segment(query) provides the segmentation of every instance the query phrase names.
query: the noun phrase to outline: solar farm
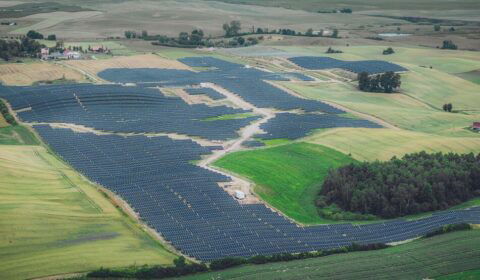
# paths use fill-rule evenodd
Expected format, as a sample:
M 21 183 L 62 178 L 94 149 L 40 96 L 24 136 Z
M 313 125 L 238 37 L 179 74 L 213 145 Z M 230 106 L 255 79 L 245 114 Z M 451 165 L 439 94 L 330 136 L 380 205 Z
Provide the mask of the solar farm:
M 135 69 L 120 68 L 108 69 L 98 73 L 99 77 L 113 83 L 104 85 L 80 84 L 37 86 L 0 86 L 0 97 L 6 99 L 23 122 L 31 124 L 42 140 L 66 162 L 91 181 L 106 188 L 125 200 L 148 226 L 156 231 L 180 253 L 200 261 L 209 261 L 230 256 L 244 257 L 282 253 L 296 253 L 337 248 L 354 243 L 364 244 L 397 242 L 418 237 L 443 225 L 459 223 L 480 223 L 480 208 L 439 212 L 431 216 L 413 220 L 399 219 L 361 225 L 348 223 L 311 226 L 302 226 L 262 203 L 243 204 L 218 186 L 233 180 L 231 175 L 194 164 L 213 153 L 223 150 L 225 143 L 240 138 L 239 131 L 261 120 L 261 116 L 205 121 L 210 118 L 225 115 L 254 113 L 253 109 L 241 109 L 226 105 L 188 104 L 180 98 L 163 94 L 164 88 L 182 88 L 190 95 L 207 95 L 214 101 L 228 98 L 216 89 L 201 86 L 207 83 L 217 85 L 250 104 L 255 110 L 264 109 L 274 114 L 259 126 L 263 132 L 254 133 L 243 145 L 252 148 L 264 146 L 260 140 L 284 139 L 293 140 L 302 138 L 319 129 L 340 128 L 362 128 L 381 129 L 381 125 L 368 120 L 343 116 L 345 112 L 320 101 L 309 100 L 292 95 L 265 81 L 288 81 L 293 73 L 272 73 L 211 57 L 192 57 L 179 60 L 190 67 L 209 67 L 207 71 L 196 72 L 185 70 L 139 68 Z M 354 72 L 368 70 L 373 73 L 390 70 L 404 70 L 400 65 L 371 63 L 346 64 L 331 60 L 298 58 L 291 60 L 308 69 L 344 68 Z M 92 131 L 80 132 L 67 128 L 57 128 L 58 123 L 86 127 Z M 294 77 L 305 82 L 314 81 L 311 77 L 295 72 Z M 194 139 L 202 139 L 212 142 L 207 146 L 203 146 Z M 172 138 L 170 134 L 183 135 L 185 139 Z
M 344 61 L 328 57 L 314 57 L 304 56 L 302 57 L 295 57 L 289 58 L 290 61 L 301 67 L 306 69 L 313 70 L 334 69 L 336 68 L 345 70 L 350 72 L 357 73 L 366 72 L 370 74 L 375 74 L 382 73 L 390 71 L 395 72 L 400 72 L 407 71 L 407 69 L 403 67 L 396 64 L 384 61 L 377 60 L 357 61 Z

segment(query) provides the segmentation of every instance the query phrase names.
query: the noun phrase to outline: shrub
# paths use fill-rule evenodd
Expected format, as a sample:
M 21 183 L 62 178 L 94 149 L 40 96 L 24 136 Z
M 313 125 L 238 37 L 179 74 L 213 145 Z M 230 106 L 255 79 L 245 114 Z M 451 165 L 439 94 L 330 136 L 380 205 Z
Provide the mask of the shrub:
M 444 234 L 450 232 L 457 231 L 468 230 L 472 229 L 471 225 L 467 223 L 460 223 L 458 224 L 452 224 L 443 226 L 436 230 L 426 233 L 424 237 L 427 238 L 438 235 Z
M 220 270 L 232 267 L 241 265 L 246 263 L 246 261 L 244 258 L 234 257 L 228 257 L 221 259 L 212 261 L 210 264 L 210 269 L 215 271 L 216 270 Z

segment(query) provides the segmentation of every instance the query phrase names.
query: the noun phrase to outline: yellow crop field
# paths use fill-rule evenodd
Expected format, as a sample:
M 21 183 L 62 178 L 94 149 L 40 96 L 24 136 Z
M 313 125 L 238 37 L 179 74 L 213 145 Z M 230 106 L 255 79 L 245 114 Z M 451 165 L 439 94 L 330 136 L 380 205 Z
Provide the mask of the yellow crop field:
M 480 137 L 454 137 L 442 136 L 404 130 L 361 128 L 337 128 L 314 134 L 305 140 L 310 143 L 320 144 L 329 147 L 347 154 L 351 154 L 353 158 L 363 161 L 380 160 L 388 160 L 394 156 L 400 157 L 405 154 L 423 151 L 430 152 L 450 152 L 463 153 L 476 152 L 480 151 Z
M 175 256 L 147 234 L 138 224 L 115 208 L 113 204 L 92 185 L 80 176 L 72 169 L 61 162 L 41 146 L 0 145 L 0 210 L 0 279 L 24 279 L 75 272 L 89 271 L 101 267 L 117 267 L 138 264 L 156 264 L 167 265 L 171 264 Z
M 64 78 L 68 80 L 73 80 L 80 81 L 84 80 L 84 76 L 80 73 L 72 69 L 60 65 L 44 62 L 38 62 L 40 63 L 22 64 L 0 64 L 0 82 L 7 85 L 30 85 L 33 83 L 40 81 L 51 81 Z
M 175 60 L 163 58 L 157 55 L 151 54 L 146 54 L 144 55 L 127 56 L 115 57 L 110 59 L 94 60 L 85 60 L 67 61 L 66 64 L 74 67 L 81 70 L 93 75 L 96 75 L 97 73 L 109 68 L 155 68 L 174 69 L 178 69 L 189 70 L 189 67 Z

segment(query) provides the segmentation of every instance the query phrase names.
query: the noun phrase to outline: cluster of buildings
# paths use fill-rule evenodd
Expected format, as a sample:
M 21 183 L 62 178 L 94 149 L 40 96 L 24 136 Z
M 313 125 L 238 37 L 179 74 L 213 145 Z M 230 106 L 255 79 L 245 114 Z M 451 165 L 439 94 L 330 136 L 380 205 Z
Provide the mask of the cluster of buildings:
M 83 50 L 75 47 L 73 51 L 71 48 L 63 48 L 62 50 L 54 49 L 53 53 L 50 48 L 42 48 L 40 53 L 41 59 L 46 60 L 72 60 L 83 59 L 87 58 L 85 54 L 92 53 L 110 53 L 110 51 L 107 47 L 101 46 L 94 46 L 87 49 L 88 50 Z

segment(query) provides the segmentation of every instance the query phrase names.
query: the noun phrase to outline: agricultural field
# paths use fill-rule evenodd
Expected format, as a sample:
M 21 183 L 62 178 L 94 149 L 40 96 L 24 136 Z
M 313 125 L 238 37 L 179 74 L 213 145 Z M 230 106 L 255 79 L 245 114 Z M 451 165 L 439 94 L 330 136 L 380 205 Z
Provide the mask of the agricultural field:
M 98 191 L 97 187 L 88 182 L 72 169 L 63 163 L 46 148 L 38 145 L 19 145 L 15 142 L 5 143 L 0 137 L 0 175 L 2 179 L 0 186 L 0 227 L 2 232 L 0 241 L 1 257 L 0 273 L 3 279 L 22 279 L 96 269 L 100 266 L 116 267 L 137 264 L 159 264 L 170 265 L 175 256 L 149 235 L 131 218 L 114 206 L 111 200 Z
M 30 85 L 36 82 L 42 82 L 58 80 L 62 79 L 67 80 L 77 81 L 79 82 L 86 81 L 85 77 L 79 72 L 60 65 L 51 63 L 35 62 L 36 63 L 18 64 L 0 64 L 0 83 L 7 85 Z
M 106 69 L 113 68 L 153 68 L 176 69 L 183 69 L 187 70 L 191 68 L 177 61 L 169 59 L 166 59 L 160 56 L 153 54 L 143 54 L 145 55 L 127 56 L 122 56 L 114 57 L 110 59 L 96 60 L 86 60 L 68 61 L 64 63 L 70 66 L 75 69 L 86 72 L 91 75 L 95 75 L 100 72 Z
M 0 0 L 0 37 L 9 42 L 2 44 L 0 68 L 0 97 L 5 100 L 19 124 L 10 126 L 0 114 L 0 279 L 28 279 L 91 271 L 102 267 L 115 268 L 148 265 L 170 266 L 180 254 L 193 262 L 206 263 L 229 256 L 245 257 L 333 249 L 354 244 L 383 243 L 403 244 L 382 250 L 350 253 L 292 262 L 247 266 L 185 277 L 189 279 L 364 279 L 473 279 L 480 274 L 480 229 L 458 232 L 414 240 L 443 225 L 459 223 L 480 224 L 480 198 L 471 196 L 447 211 L 423 212 L 390 220 L 347 212 L 329 203 L 323 211 L 338 209 L 340 214 L 329 219 L 320 216 L 317 198 L 329 171 L 353 163 L 385 161 L 415 152 L 480 153 L 480 134 L 473 129 L 480 120 L 480 25 L 478 0 L 421 0 L 393 3 L 381 0 L 323 0 L 215 0 L 150 0 L 94 1 Z M 59 41 L 36 40 L 52 48 L 60 41 L 66 48 L 106 46 L 112 53 L 92 54 L 78 60 L 39 61 L 37 49 L 15 52 L 14 41 L 33 29 L 46 36 L 55 34 Z M 185 48 L 164 47 L 147 40 L 125 38 L 126 31 L 169 36 L 192 43 L 195 35 L 181 34 L 199 28 L 213 41 L 229 40 L 225 48 L 183 44 Z M 389 93 L 359 91 L 358 72 L 381 73 L 390 70 L 400 72 L 401 87 Z M 229 35 L 221 25 L 239 19 L 244 34 Z M 338 31 L 338 37 L 303 36 L 308 32 Z M 258 29 L 279 30 L 292 35 L 250 33 Z M 440 49 L 444 40 L 452 40 L 459 47 L 455 50 Z M 257 37 L 258 45 L 247 47 L 239 40 L 254 41 Z M 332 12 L 342 8 L 353 8 L 353 13 Z M 476 168 L 467 179 L 476 182 Z M 382 54 L 389 46 L 394 49 L 394 54 Z M 373 201 L 380 197 L 369 192 Z M 325 53 L 330 46 L 336 53 Z M 451 112 L 443 109 L 450 102 Z
M 318 214 L 314 202 L 320 189 L 321 182 L 330 168 L 335 168 L 355 161 L 346 155 L 323 146 L 304 143 L 292 143 L 271 148 L 249 151 L 243 151 L 230 154 L 215 162 L 214 165 L 223 169 L 228 170 L 255 182 L 255 192 L 266 202 L 283 213 L 299 222 L 307 224 L 324 222 Z
M 296 261 L 257 265 L 248 265 L 216 272 L 194 275 L 180 279 L 249 279 L 253 278 L 269 279 L 384 279 L 478 279 L 478 264 L 480 260 L 480 230 L 471 230 L 445 234 L 426 239 L 421 239 L 402 245 L 376 251 L 350 253 Z
M 388 160 L 394 156 L 400 157 L 405 154 L 423 151 L 432 152 L 443 152 L 476 153 L 480 148 L 480 137 L 460 137 L 440 136 L 419 132 L 405 130 L 383 129 L 355 128 L 338 128 L 317 133 L 305 139 L 307 142 L 326 146 L 342 152 L 346 154 L 351 154 L 354 159 L 361 161 Z

